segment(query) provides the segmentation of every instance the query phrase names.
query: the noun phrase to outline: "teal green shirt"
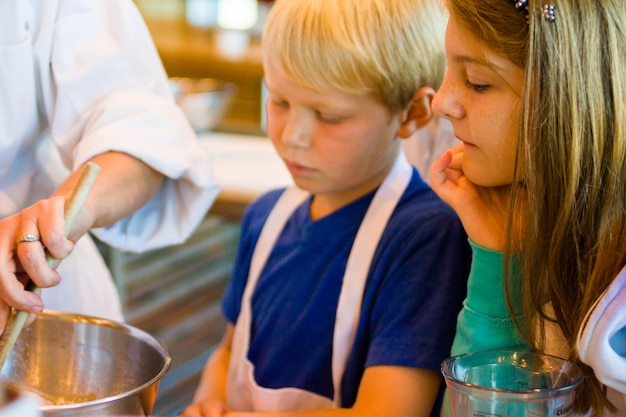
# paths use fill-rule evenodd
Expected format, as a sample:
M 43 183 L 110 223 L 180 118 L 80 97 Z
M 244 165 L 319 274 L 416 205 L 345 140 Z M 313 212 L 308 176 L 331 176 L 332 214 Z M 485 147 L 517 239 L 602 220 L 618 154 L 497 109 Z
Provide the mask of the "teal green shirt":
M 454 356 L 477 351 L 501 349 L 506 350 L 529 350 L 530 346 L 519 331 L 508 307 L 506 300 L 504 277 L 504 253 L 494 251 L 478 246 L 470 240 L 470 244 L 473 252 L 472 263 L 468 280 L 468 290 L 462 309 L 458 315 L 456 333 L 451 353 Z M 520 288 L 511 288 L 511 303 L 518 319 L 523 322 L 521 314 L 522 308 L 522 296 Z M 450 417 L 451 413 L 447 391 L 442 406 L 441 417 Z
M 457 329 L 452 349 L 452 356 L 476 351 L 499 349 L 528 350 L 529 346 L 517 328 L 506 302 L 504 279 L 504 254 L 481 247 L 470 241 L 473 253 L 472 264 L 468 281 L 468 292 L 457 321 Z M 512 288 L 511 299 L 514 311 L 521 312 L 521 292 L 519 288 Z M 518 314 L 518 320 L 522 320 L 522 316 Z

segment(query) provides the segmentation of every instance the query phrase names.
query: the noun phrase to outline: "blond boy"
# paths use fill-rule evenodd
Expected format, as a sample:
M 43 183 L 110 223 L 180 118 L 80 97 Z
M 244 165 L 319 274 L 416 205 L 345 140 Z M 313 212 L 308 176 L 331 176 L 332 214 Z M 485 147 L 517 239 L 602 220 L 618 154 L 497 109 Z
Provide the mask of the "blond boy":
M 441 389 L 440 363 L 449 353 L 458 312 L 464 299 L 470 252 L 461 225 L 451 209 L 438 199 L 403 156 L 401 141 L 431 121 L 430 102 L 445 70 L 443 35 L 446 20 L 436 0 L 277 0 L 271 10 L 263 38 L 268 136 L 293 177 L 295 187 L 267 193 L 249 207 L 242 225 L 242 234 L 234 274 L 222 304 L 229 325 L 223 340 L 207 364 L 193 403 L 184 416 L 374 416 L 437 416 Z

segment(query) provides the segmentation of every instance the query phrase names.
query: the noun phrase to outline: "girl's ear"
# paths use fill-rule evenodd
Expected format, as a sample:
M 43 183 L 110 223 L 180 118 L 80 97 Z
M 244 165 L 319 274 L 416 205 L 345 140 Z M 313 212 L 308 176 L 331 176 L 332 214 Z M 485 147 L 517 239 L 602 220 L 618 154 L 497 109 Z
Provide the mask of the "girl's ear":
M 405 110 L 401 120 L 401 125 L 398 131 L 398 136 L 405 139 L 409 137 L 418 130 L 425 126 L 432 120 L 433 116 L 431 108 L 431 103 L 435 94 L 435 90 L 430 87 L 421 87 L 415 94 L 408 108 Z

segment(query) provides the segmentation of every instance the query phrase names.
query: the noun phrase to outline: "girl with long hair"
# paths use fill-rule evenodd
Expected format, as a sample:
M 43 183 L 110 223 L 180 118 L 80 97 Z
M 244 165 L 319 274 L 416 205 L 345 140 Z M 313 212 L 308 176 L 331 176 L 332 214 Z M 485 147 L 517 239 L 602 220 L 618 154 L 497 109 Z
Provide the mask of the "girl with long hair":
M 587 373 L 577 393 L 575 412 L 597 415 L 626 415 L 626 272 L 621 272 L 626 262 L 626 76 L 626 9 L 622 1 L 598 0 L 551 0 L 550 5 L 531 0 L 446 0 L 450 16 L 446 34 L 448 69 L 442 85 L 433 101 L 434 113 L 452 121 L 456 137 L 464 143 L 451 149 L 432 165 L 431 187 L 458 212 L 473 246 L 474 255 L 466 302 L 460 316 L 452 354 L 496 348 L 531 349 L 567 358 L 580 364 Z

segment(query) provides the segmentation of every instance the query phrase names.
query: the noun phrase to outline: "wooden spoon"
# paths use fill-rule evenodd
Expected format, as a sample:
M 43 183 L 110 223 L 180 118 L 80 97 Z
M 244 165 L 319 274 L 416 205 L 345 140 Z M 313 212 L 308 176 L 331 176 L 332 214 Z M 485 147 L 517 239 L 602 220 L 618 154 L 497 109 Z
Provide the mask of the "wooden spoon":
M 65 205 L 65 210 L 66 236 L 69 234 L 89 192 L 101 168 L 96 163 L 88 162 L 83 168 L 79 178 L 70 196 Z M 0 371 L 3 368 L 6 361 L 16 342 L 16 341 L 28 318 L 30 313 L 27 311 L 13 309 L 7 321 L 5 329 L 0 338 Z M 60 261 L 54 258 L 46 250 L 46 259 L 49 266 L 55 270 L 58 266 Z M 40 294 L 41 289 L 35 285 L 31 280 L 25 287 L 37 294 Z

